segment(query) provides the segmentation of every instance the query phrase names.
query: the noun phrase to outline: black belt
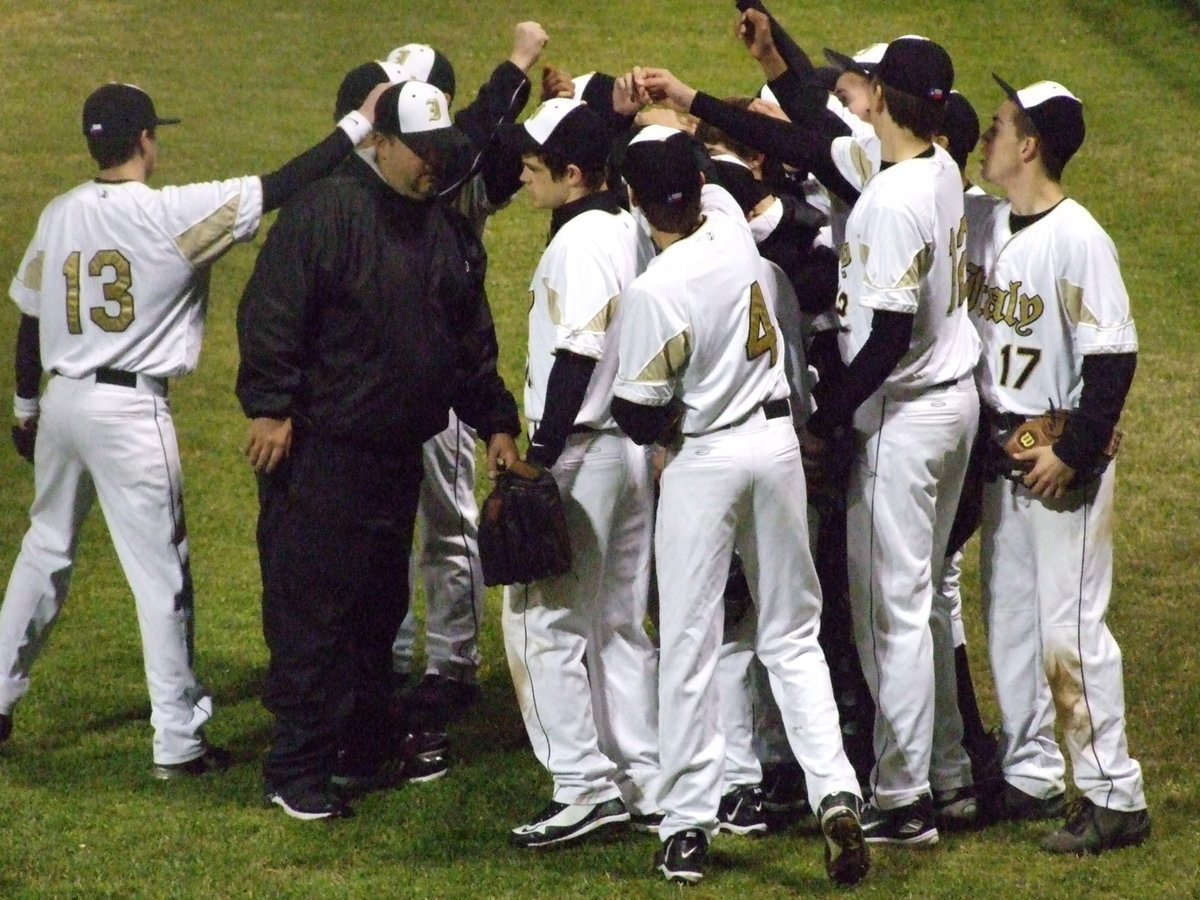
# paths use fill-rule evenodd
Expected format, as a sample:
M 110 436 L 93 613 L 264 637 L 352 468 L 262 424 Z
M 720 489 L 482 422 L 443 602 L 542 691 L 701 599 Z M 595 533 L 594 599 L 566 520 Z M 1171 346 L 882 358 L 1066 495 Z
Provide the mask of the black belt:
M 1030 417 L 1022 414 L 1007 412 L 1003 412 L 990 407 L 985 407 L 984 414 L 984 418 L 994 426 L 1006 431 L 1017 427 L 1026 422 Z
M 130 388 L 137 388 L 137 373 L 105 367 L 96 370 L 95 379 L 97 383 L 106 384 Z
M 788 399 L 783 398 L 765 402 L 762 406 L 766 420 L 786 417 L 790 416 L 790 407 Z

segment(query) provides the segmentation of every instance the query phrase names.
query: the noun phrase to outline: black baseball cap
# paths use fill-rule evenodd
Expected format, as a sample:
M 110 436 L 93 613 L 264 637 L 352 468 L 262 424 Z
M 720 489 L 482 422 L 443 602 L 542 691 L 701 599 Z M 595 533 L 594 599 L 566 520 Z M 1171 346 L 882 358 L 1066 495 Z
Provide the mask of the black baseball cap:
M 872 76 L 888 45 L 884 43 L 876 43 L 857 51 L 853 57 L 828 48 L 824 49 L 824 54 L 831 66 L 839 75 L 843 72 L 851 72 L 868 78 Z
M 417 81 L 408 81 L 390 86 L 379 97 L 376 104 L 374 128 L 376 132 L 397 137 L 414 152 L 423 158 L 435 157 L 444 164 L 453 164 L 469 152 L 471 145 L 467 136 L 452 124 L 445 93 L 434 85 Z
M 993 72 L 993 77 L 1008 96 L 1034 125 L 1039 139 L 1049 148 L 1060 164 L 1064 165 L 1078 150 L 1082 144 L 1086 133 L 1082 102 L 1061 84 L 1051 81 L 1040 81 L 1018 91 Z
M 637 195 L 637 200 L 671 205 L 679 204 L 699 194 L 703 182 L 696 154 L 693 149 L 691 136 L 682 131 L 661 125 L 647 125 L 638 132 L 625 149 L 620 167 L 621 175 Z
M 965 167 L 967 158 L 978 142 L 980 134 L 980 124 L 978 116 L 971 103 L 959 91 L 952 91 L 948 99 L 941 131 L 948 139 L 948 152 L 961 169 Z
M 335 103 L 334 114 L 335 122 L 351 111 L 359 109 L 375 86 L 383 82 L 395 83 L 403 80 L 394 66 L 378 61 L 370 61 L 357 66 L 346 74 L 339 86 Z
M 873 74 L 881 83 L 911 96 L 944 104 L 948 101 L 953 86 L 954 70 L 950 56 L 944 48 L 930 40 L 914 36 L 905 36 L 892 41 L 887 47 Z
M 134 85 L 112 82 L 98 88 L 90 94 L 83 105 L 82 118 L 82 132 L 86 138 L 111 140 L 118 137 L 133 136 L 144 130 L 152 130 L 160 125 L 177 124 L 181 120 L 177 118 L 159 118 L 149 94 Z

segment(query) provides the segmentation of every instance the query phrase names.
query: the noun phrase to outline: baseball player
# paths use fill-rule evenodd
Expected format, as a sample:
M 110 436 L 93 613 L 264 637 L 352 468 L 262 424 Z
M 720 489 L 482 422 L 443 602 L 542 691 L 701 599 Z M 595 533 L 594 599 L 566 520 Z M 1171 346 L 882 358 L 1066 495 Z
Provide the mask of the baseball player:
M 536 756 L 554 777 L 553 800 L 538 816 L 512 830 L 509 840 L 518 847 L 536 847 L 571 842 L 605 826 L 631 820 L 652 828 L 660 819 L 655 648 L 645 631 L 653 497 L 649 454 L 617 429 L 609 411 L 622 313 L 617 299 L 654 254 L 648 238 L 605 185 L 611 133 L 602 116 L 580 100 L 560 98 L 544 102 L 525 123 L 523 184 L 533 205 L 551 211 L 551 239 L 532 276 L 525 405 L 531 436 L 528 459 L 551 469 L 563 495 L 574 563 L 568 574 L 506 589 L 502 622 L 506 651 L 526 729 Z
M 825 836 L 827 873 L 836 881 L 853 884 L 866 875 L 869 863 L 858 814 L 861 803 L 857 781 L 843 750 L 828 669 L 817 638 L 822 600 L 808 545 L 803 469 L 789 406 L 783 347 L 774 311 L 780 270 L 761 260 L 742 211 L 726 190 L 704 185 L 687 134 L 653 124 L 641 130 L 626 150 L 621 171 L 630 187 L 630 202 L 644 214 L 660 253 L 622 297 L 624 317 L 613 412 L 623 430 L 640 443 L 668 446 L 661 478 L 655 537 L 660 615 L 660 741 L 664 782 L 659 869 L 668 880 L 701 880 L 709 842 L 717 832 L 724 759 L 715 676 L 723 626 L 723 595 L 733 551 L 739 552 L 757 612 L 756 653 L 769 671 L 794 754 L 806 771 L 809 800 Z M 661 83 L 673 77 L 662 69 L 641 73 L 653 98 L 662 98 Z
M 1053 708 L 1044 701 L 1047 690 L 1053 698 L 1080 797 L 1067 806 L 1065 825 L 1042 840 L 1043 849 L 1060 853 L 1095 852 L 1144 842 L 1151 832 L 1141 770 L 1127 749 L 1120 651 L 1105 622 L 1112 581 L 1112 528 L 1115 464 L 1101 462 L 1132 382 L 1137 356 L 1137 336 L 1114 245 L 1099 223 L 1061 187 L 1062 169 L 1084 142 L 1083 104 L 1062 84 L 1043 80 L 1018 91 L 997 77 L 1006 95 L 982 139 L 983 177 L 1008 192 L 992 218 L 982 288 L 972 300 L 972 315 L 984 342 L 981 387 L 989 423 L 1001 430 L 1052 407 L 1073 411 L 1063 434 L 1053 445 L 1024 450 L 1016 457 L 1030 469 L 1018 486 L 998 479 L 984 487 L 981 572 L 990 652 L 1004 732 L 1005 806 L 1022 818 L 1051 817 L 1064 806 L 1064 759 L 1055 740 Z
M 451 410 L 448 427 L 425 443 L 422 454 L 423 473 L 417 519 L 418 538 L 410 565 L 410 596 L 415 596 L 415 579 L 420 570 L 425 598 L 425 673 L 408 695 L 414 727 L 444 732 L 449 716 L 479 700 L 478 669 L 481 660 L 477 642 L 486 597 L 478 554 L 478 509 L 474 493 L 476 433 Z M 481 237 L 487 217 L 504 206 L 519 186 L 519 165 L 508 164 L 490 145 L 499 126 L 515 120 L 527 101 L 530 88 L 527 73 L 539 57 L 548 37 L 538 22 L 521 22 L 515 26 L 513 48 L 509 58 L 496 67 L 474 101 L 456 115 L 456 124 L 472 139 L 477 156 L 471 175 L 442 190 L 443 195 L 456 197 L 458 208 L 472 221 Z M 439 86 L 451 104 L 457 88 L 453 67 L 446 57 L 426 44 L 410 43 L 392 49 L 385 62 L 398 72 L 394 81 L 419 80 Z M 417 624 L 411 604 L 393 644 L 393 667 L 399 683 L 406 682 L 412 667 Z
M 189 373 L 196 365 L 204 324 L 210 265 L 234 244 L 253 238 L 264 212 L 275 209 L 302 186 L 331 170 L 370 130 L 378 89 L 357 110 L 346 114 L 328 139 L 270 175 L 155 189 L 146 185 L 158 162 L 157 128 L 180 120 L 159 118 L 149 95 L 133 85 L 110 83 L 95 90 L 83 104 L 82 127 L 99 175 L 49 203 L 9 290 L 22 313 L 17 352 L 20 371 L 14 411 L 21 432 L 37 431 L 31 523 L 11 574 L 0 616 L 0 734 L 10 730 L 12 709 L 29 687 L 29 672 L 65 600 L 81 524 L 98 499 L 137 606 L 152 711 L 154 776 L 163 779 L 227 768 L 230 754 L 206 743 L 203 728 L 212 713 L 212 697 L 192 672 L 193 601 L 187 532 L 183 516 L 180 460 L 167 391 L 168 378 Z M 51 375 L 39 402 L 37 388 L 41 372 Z

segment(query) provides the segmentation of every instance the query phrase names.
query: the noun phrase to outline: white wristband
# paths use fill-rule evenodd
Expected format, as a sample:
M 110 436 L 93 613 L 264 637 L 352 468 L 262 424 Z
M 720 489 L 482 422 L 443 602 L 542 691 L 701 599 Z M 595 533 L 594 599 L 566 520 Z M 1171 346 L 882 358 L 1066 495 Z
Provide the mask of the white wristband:
M 359 111 L 355 110 L 346 114 L 338 123 L 337 127 L 344 131 L 350 138 L 355 147 L 368 137 L 372 130 L 372 125 Z
M 13 405 L 14 417 L 19 420 L 34 418 L 38 416 L 40 411 L 39 398 L 35 397 L 31 398 L 27 398 L 14 394 L 14 401 Z

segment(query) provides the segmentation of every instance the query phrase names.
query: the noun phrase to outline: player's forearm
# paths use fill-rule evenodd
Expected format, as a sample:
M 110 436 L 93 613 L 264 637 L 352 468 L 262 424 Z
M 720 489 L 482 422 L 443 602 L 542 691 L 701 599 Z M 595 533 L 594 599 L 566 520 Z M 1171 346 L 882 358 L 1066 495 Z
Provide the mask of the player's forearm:
M 770 18 L 771 24 L 771 38 L 777 53 L 787 67 L 798 75 L 804 75 L 812 70 L 812 65 L 807 55 L 787 31 L 774 17 L 760 0 L 739 0 L 737 6 L 739 10 L 744 11 L 749 8 L 755 8 Z
M 802 128 L 794 124 L 734 106 L 703 92 L 698 92 L 690 105 L 690 112 L 739 140 L 762 152 L 768 157 L 804 172 L 810 171 L 820 156 L 828 157 L 834 134 L 832 125 L 824 125 L 820 128 Z
M 352 112 L 344 116 L 332 133 L 318 144 L 297 156 L 273 172 L 261 176 L 263 191 L 263 209 L 264 213 L 278 208 L 307 184 L 331 173 L 359 142 L 367 137 L 371 129 L 371 123 L 358 112 Z
M 812 433 L 824 439 L 833 436 L 839 428 L 848 426 L 856 409 L 883 385 L 910 346 L 915 317 L 910 314 L 878 310 L 873 315 L 870 335 L 856 356 L 847 367 L 843 377 L 826 383 L 823 389 L 820 382 L 814 392 L 819 406 L 807 426 Z
M 1101 354 L 1085 356 L 1082 369 L 1083 384 L 1079 405 L 1068 420 L 1063 433 L 1053 447 L 1055 455 L 1063 462 L 1078 472 L 1091 471 L 1096 464 L 1107 446 L 1118 421 L 1133 380 L 1137 358 L 1137 353 Z
M 33 316 L 22 315 L 18 327 L 14 360 L 16 397 L 26 401 L 33 401 L 32 406 L 36 409 L 36 401 L 39 395 L 41 372 L 39 345 L 39 320 Z M 28 414 L 19 418 L 29 418 Z
M 554 465 L 563 449 L 581 410 L 597 360 L 567 351 L 559 350 L 548 377 L 544 410 L 528 452 L 528 458 L 548 468 Z

